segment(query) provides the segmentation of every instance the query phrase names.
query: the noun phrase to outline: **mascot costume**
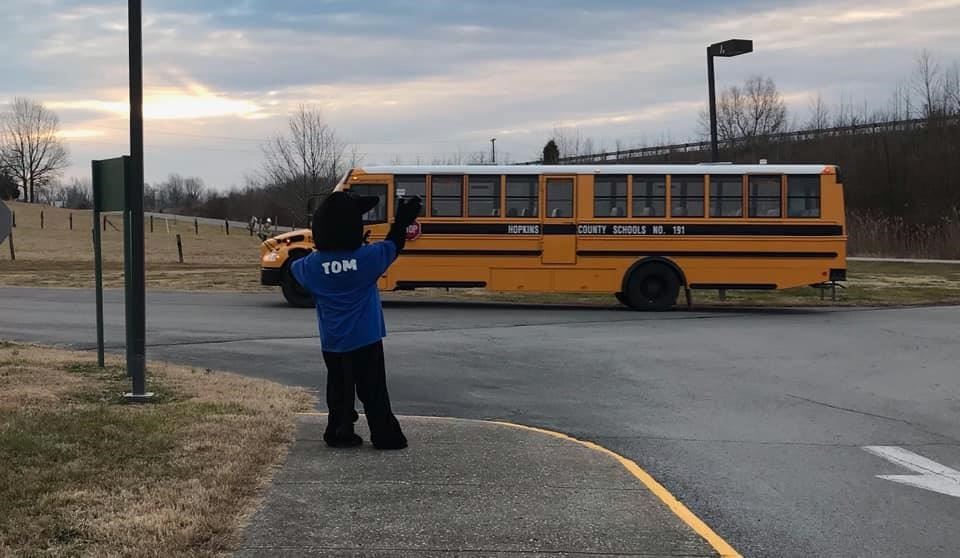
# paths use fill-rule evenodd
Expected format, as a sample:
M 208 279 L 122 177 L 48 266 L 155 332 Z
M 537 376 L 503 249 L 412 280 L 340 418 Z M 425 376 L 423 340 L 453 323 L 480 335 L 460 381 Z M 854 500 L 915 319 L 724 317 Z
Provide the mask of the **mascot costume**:
M 314 214 L 312 229 L 316 251 L 291 263 L 292 276 L 314 296 L 327 376 L 326 396 L 329 414 L 324 440 L 330 447 L 350 447 L 362 444 L 362 439 L 353 431 L 358 415 L 354 408 L 355 393 L 362 402 L 374 447 L 380 449 L 401 449 L 407 446 L 407 441 L 391 408 L 386 383 L 382 340 L 386 333 L 377 282 L 404 248 L 407 228 L 421 212 L 420 198 L 399 201 L 394 222 L 385 240 L 367 244 L 361 217 L 380 202 L 377 197 L 362 197 L 340 191 L 330 193 Z

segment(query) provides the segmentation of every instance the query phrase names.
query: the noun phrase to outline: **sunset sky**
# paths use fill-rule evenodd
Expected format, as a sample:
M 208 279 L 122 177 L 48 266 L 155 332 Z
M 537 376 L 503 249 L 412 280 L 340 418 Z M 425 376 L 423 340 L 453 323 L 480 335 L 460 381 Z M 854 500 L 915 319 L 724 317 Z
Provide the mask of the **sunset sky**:
M 302 102 L 317 105 L 346 142 L 355 144 L 367 163 L 411 162 L 488 149 L 496 136 L 498 155 L 518 162 L 534 158 L 554 127 L 574 127 L 604 146 L 696 139 L 698 111 L 706 104 L 705 45 L 732 37 L 754 39 L 756 52 L 717 63 L 719 86 L 734 84 L 755 73 L 772 77 L 785 95 L 792 119 L 805 120 L 810 99 L 819 93 L 832 105 L 845 100 L 882 109 L 898 82 L 908 78 L 920 49 L 928 48 L 944 66 L 960 61 L 960 0 L 690 1 L 483 1 L 189 0 L 144 0 L 146 178 L 156 182 L 171 172 L 202 177 L 214 189 L 238 185 L 259 166 L 261 141 L 282 127 L 291 108 Z M 64 176 L 89 176 L 89 160 L 127 153 L 126 1 L 88 2 L 69 0 L 5 0 L 0 17 L 0 108 L 16 95 L 40 100 L 59 114 L 73 163 Z

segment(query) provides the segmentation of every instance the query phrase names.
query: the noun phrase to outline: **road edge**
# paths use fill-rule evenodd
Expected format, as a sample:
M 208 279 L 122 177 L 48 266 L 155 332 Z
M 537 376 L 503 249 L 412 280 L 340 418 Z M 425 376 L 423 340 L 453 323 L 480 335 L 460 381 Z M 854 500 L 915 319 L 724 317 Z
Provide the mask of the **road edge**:
M 581 440 L 560 432 L 504 421 L 483 421 L 524 430 L 532 431 L 569 441 L 577 443 L 592 450 L 608 455 L 616 460 L 660 500 L 684 523 L 698 534 L 718 553 L 721 558 L 744 558 L 731 545 L 681 502 L 668 490 L 635 462 L 605 447 L 590 441 Z

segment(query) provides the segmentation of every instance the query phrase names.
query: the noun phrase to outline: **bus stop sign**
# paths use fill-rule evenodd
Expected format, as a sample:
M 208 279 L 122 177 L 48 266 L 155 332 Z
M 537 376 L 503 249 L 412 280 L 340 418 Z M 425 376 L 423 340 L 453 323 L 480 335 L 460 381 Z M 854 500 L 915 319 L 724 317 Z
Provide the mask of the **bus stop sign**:
M 0 200 L 0 245 L 4 242 L 9 235 L 12 229 L 12 217 L 10 209 Z

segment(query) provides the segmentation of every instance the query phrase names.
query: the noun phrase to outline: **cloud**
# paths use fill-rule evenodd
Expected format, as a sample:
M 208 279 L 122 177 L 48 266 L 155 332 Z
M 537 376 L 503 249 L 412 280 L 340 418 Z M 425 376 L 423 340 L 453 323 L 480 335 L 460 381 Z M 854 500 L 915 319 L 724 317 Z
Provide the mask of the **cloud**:
M 371 162 L 387 162 L 399 153 L 410 156 L 487 148 L 490 136 L 498 135 L 497 150 L 521 159 L 534 156 L 554 127 L 576 127 L 611 146 L 617 138 L 629 143 L 668 136 L 681 140 L 695 136 L 698 112 L 706 100 L 704 50 L 707 43 L 732 37 L 753 38 L 756 49 L 751 55 L 717 62 L 719 86 L 735 83 L 752 74 L 771 75 L 784 92 L 793 114 L 802 120 L 811 92 L 821 92 L 829 104 L 843 96 L 881 106 L 898 80 L 908 77 L 918 50 L 930 47 L 946 62 L 960 58 L 960 0 L 792 0 L 707 2 L 554 0 L 550 2 L 408 0 L 359 2 L 343 0 L 158 0 L 145 7 L 144 28 L 148 173 L 184 172 L 204 176 L 212 184 L 230 184 L 256 164 L 257 139 L 283 127 L 286 114 L 299 103 L 315 103 L 346 139 L 361 144 Z M 22 94 L 43 100 L 60 113 L 66 131 L 101 130 L 102 136 L 69 136 L 79 172 L 86 172 L 86 154 L 125 146 L 126 88 L 126 3 L 119 0 L 7 0 L 0 16 L 10 55 L 0 59 L 0 99 Z

